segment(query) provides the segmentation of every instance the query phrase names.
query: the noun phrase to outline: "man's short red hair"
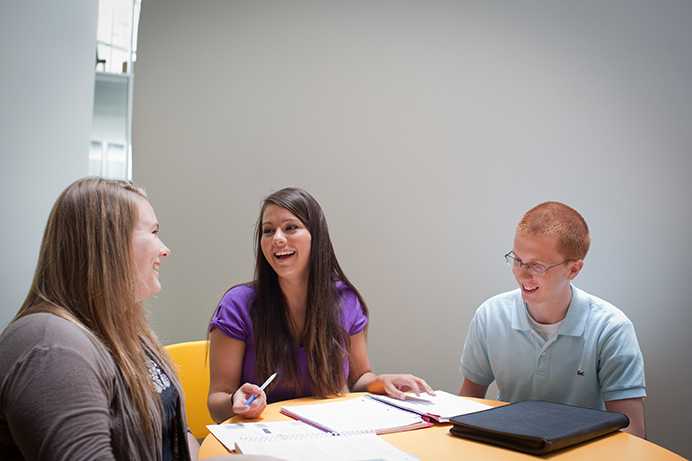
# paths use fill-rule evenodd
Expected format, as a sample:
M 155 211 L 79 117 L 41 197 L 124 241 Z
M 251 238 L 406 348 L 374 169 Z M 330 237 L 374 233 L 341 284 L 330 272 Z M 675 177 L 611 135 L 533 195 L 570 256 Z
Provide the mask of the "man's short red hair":
M 569 260 L 577 260 L 584 259 L 590 246 L 590 238 L 588 226 L 583 217 L 574 209 L 562 203 L 551 201 L 539 204 L 525 213 L 517 227 L 517 231 L 531 235 L 554 236 L 558 237 L 558 251 Z

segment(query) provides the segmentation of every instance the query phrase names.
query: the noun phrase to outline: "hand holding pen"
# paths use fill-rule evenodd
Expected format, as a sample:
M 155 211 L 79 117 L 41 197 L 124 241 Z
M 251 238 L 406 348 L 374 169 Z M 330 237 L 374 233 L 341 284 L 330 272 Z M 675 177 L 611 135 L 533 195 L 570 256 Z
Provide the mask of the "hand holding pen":
M 259 416 L 267 405 L 264 390 L 272 381 L 276 377 L 277 373 L 273 373 L 260 387 L 256 385 L 248 383 L 243 384 L 233 395 L 233 413 L 242 417 L 251 419 Z
M 277 375 L 277 373 L 276 372 L 269 376 L 261 386 L 258 390 L 263 391 L 274 379 Z M 246 400 L 244 404 L 249 407 L 255 400 L 259 394 L 254 394 L 249 397 Z

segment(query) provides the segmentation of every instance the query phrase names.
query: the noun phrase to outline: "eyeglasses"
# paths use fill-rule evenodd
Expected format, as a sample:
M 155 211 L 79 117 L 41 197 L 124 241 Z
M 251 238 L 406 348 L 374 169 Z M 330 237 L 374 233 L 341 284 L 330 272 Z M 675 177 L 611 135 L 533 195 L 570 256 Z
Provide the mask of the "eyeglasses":
M 504 255 L 505 260 L 507 264 L 513 267 L 519 268 L 524 267 L 526 270 L 535 275 L 542 275 L 549 270 L 553 268 L 561 265 L 567 262 L 572 261 L 568 259 L 560 263 L 555 264 L 548 266 L 538 263 L 525 263 L 513 253 L 513 250 Z

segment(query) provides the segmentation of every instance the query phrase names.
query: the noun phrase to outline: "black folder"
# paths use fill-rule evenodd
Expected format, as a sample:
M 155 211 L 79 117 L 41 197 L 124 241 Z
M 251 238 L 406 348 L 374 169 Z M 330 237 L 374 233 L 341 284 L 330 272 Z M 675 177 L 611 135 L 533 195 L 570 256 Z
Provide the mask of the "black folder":
M 629 425 L 628 417 L 619 413 L 550 402 L 533 400 L 519 402 L 474 413 L 452 417 L 450 421 L 454 424 L 450 431 L 453 435 L 493 444 L 532 454 L 545 454 L 613 432 Z

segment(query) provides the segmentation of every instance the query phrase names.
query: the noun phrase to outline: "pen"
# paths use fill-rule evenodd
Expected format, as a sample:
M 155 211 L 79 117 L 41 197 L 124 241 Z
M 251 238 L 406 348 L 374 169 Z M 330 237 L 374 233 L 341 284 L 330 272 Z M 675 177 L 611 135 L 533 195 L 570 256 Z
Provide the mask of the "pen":
M 276 372 L 267 378 L 267 380 L 260 386 L 260 390 L 264 390 L 274 379 L 277 375 L 277 372 Z M 250 406 L 256 399 L 258 395 L 259 394 L 254 394 L 249 397 L 248 397 L 244 403 L 245 406 Z

